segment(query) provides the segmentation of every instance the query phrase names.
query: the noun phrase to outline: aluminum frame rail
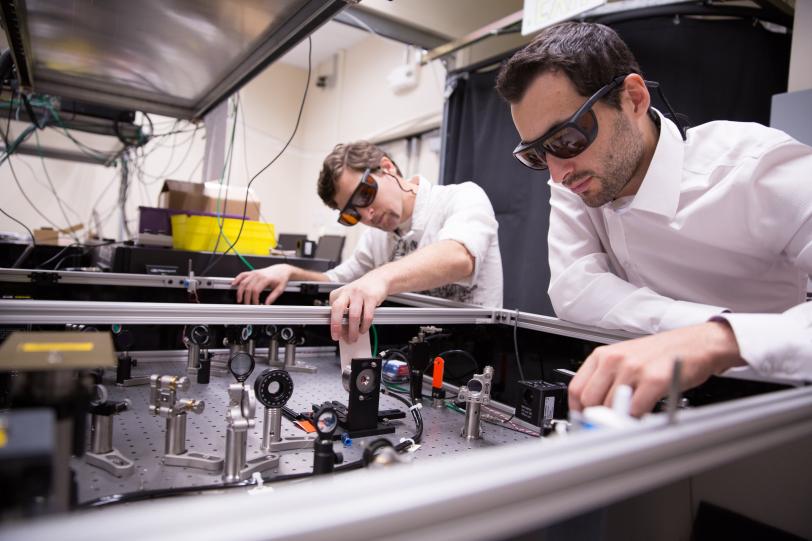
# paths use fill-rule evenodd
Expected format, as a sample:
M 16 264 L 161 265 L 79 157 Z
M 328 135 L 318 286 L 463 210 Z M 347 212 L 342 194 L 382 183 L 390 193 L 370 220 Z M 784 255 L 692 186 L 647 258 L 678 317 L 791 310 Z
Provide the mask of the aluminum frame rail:
M 637 337 L 642 335 L 616 330 L 609 330 L 568 322 L 552 317 L 505 309 L 484 309 L 480 307 L 415 293 L 402 293 L 387 297 L 388 301 L 416 308 L 429 308 L 474 310 L 473 316 L 454 323 L 500 323 L 505 325 L 608 344 Z M 145 275 L 122 273 L 103 273 L 76 271 L 45 271 L 26 269 L 0 269 L 0 282 L 21 283 L 30 283 L 45 277 L 60 285 L 98 285 L 102 286 L 186 288 L 188 277 L 172 275 Z M 343 284 L 318 282 L 291 282 L 286 287 L 285 292 L 302 292 L 307 288 L 317 288 L 318 293 L 328 293 Z M 210 289 L 223 290 L 234 289 L 231 285 L 232 278 L 218 277 L 195 277 L 197 289 Z M 375 323 L 387 324 L 387 319 L 379 319 L 391 308 L 379 308 L 376 312 Z M 19 311 L 24 318 L 38 315 L 37 309 Z M 435 314 L 427 313 L 430 317 L 419 323 L 440 323 Z M 288 307 L 262 307 L 263 312 L 271 310 L 273 314 L 267 317 L 276 317 L 277 310 Z M 162 304 L 152 304 L 150 309 L 163 312 Z M 308 316 L 306 323 L 317 324 L 322 323 L 317 316 L 315 321 Z M 215 307 L 220 305 L 207 305 L 212 312 L 220 312 Z M 59 305 L 58 309 L 63 313 L 70 311 Z M 186 307 L 181 310 L 188 314 L 189 305 L 179 305 Z M 264 323 L 279 322 L 262 319 Z M 482 318 L 492 318 L 492 321 L 482 321 Z M 22 323 L 37 323 L 26 319 Z M 83 306 L 80 310 L 87 311 L 89 307 Z M 392 323 L 407 323 L 407 321 L 395 321 Z M 254 323 L 246 320 L 237 323 Z M 199 321 L 185 321 L 184 323 L 194 323 Z M 4 306 L 0 300 L 0 309 Z M 46 302 L 42 301 L 24 301 L 29 302 Z M 172 312 L 177 308 L 169 308 Z M 451 317 L 446 314 L 443 318 Z
M 49 518 L 0 530 L 0 537 L 7 541 L 54 539 L 65 541 L 106 541 L 112 537 L 120 541 L 132 541 L 159 538 L 246 541 L 272 540 L 313 541 L 327 538 L 404 541 L 425 538 L 468 541 L 501 538 L 533 530 L 731 462 L 812 435 L 812 387 L 768 394 L 681 412 L 675 425 L 667 425 L 664 415 L 651 416 L 630 428 L 576 433 L 565 439 L 533 441 L 375 471 L 364 470 L 285 486 L 252 494 L 223 494 L 202 498 L 175 498 L 154 506 L 148 501 L 102 512 L 94 511 Z
M 58 271 L 31 269 L 16 269 L 0 268 L 0 282 L 17 283 L 34 283 L 38 280 L 46 279 L 61 285 L 87 285 L 167 288 L 184 289 L 188 287 L 189 276 L 169 275 L 157 275 L 122 273 L 106 273 L 79 271 Z M 473 307 L 471 305 L 415 293 L 403 293 L 390 296 L 389 300 L 417 307 Z M 315 287 L 319 293 L 327 293 L 343 285 L 338 283 L 290 281 L 284 292 L 300 292 L 309 287 Z M 235 289 L 231 284 L 233 277 L 195 277 L 197 289 L 205 289 L 224 290 Z
M 95 324 L 161 325 L 180 324 L 281 324 L 326 325 L 330 323 L 330 307 L 280 306 L 165 303 L 67 301 L 0 300 L 0 324 L 11 325 L 29 324 L 56 325 L 72 323 Z M 482 308 L 393 308 L 385 307 L 376 309 L 374 323 L 379 324 L 488 324 L 494 322 L 494 310 Z

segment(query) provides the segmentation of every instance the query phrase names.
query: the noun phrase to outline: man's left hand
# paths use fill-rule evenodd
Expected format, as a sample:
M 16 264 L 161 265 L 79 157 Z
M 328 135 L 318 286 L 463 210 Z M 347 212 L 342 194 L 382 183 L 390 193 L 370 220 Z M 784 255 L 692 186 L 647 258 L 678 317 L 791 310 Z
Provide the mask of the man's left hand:
M 745 364 L 741 357 L 734 333 L 727 323 L 714 321 L 596 348 L 583 364 L 569 385 L 569 404 L 571 409 L 579 411 L 586 407 L 600 405 L 611 406 L 614 392 L 618 385 L 628 385 L 633 389 L 631 415 L 638 417 L 652 410 L 657 401 L 666 395 L 671 381 L 674 361 L 678 357 L 682 360 L 680 384 L 682 390 L 694 387 L 704 382 L 712 375 L 720 373 L 734 366 Z
M 331 311 L 331 322 L 330 327 L 332 339 L 338 341 L 342 334 L 342 320 L 345 312 L 348 312 L 348 326 L 346 330 L 346 338 L 349 343 L 353 343 L 358 340 L 359 335 L 368 332 L 372 324 L 375 309 L 383 302 L 388 295 L 388 285 L 385 279 L 375 271 L 371 271 L 361 278 L 332 291 L 330 295 Z

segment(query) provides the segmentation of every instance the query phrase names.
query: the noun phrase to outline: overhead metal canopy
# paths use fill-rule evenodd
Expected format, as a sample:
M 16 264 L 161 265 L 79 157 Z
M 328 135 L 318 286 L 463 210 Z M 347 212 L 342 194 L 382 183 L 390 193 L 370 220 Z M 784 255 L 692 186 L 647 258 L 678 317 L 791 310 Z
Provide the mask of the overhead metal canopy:
M 124 109 L 148 112 L 186 119 L 199 118 L 246 83 L 258 73 L 354 0 L 104 0 L 0 0 L 4 28 L 23 87 L 36 92 Z

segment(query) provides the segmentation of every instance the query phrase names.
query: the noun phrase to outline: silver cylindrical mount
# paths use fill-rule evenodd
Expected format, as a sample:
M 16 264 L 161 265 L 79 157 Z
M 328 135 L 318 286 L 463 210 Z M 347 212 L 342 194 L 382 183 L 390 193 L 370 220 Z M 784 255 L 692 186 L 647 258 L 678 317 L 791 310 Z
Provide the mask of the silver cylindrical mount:
M 263 437 L 261 449 L 268 452 L 270 449 L 270 444 L 280 442 L 282 438 L 281 434 L 282 408 L 265 408 L 263 423 Z
M 296 349 L 296 345 L 291 343 L 285 344 L 284 359 L 284 366 L 286 367 L 295 366 Z
M 469 440 L 481 438 L 481 404 L 477 402 L 467 402 L 466 407 L 465 420 L 462 432 L 462 436 Z
M 278 338 L 275 336 L 270 339 L 269 343 L 268 356 L 268 360 L 269 364 L 278 363 L 278 356 L 279 342 Z
M 169 417 L 166 419 L 165 454 L 179 455 L 186 452 L 186 447 L 185 443 L 186 439 L 187 417 L 186 411 Z
M 240 481 L 240 472 L 245 467 L 247 452 L 247 432 L 242 430 L 235 430 L 231 427 L 228 427 L 226 437 L 226 447 L 223 477 L 223 482 L 235 482 Z
M 97 454 L 105 454 L 113 451 L 112 439 L 113 415 L 91 415 L 91 441 L 90 452 Z
M 200 350 L 200 345 L 195 344 L 190 341 L 188 346 L 187 373 L 195 374 L 199 368 Z

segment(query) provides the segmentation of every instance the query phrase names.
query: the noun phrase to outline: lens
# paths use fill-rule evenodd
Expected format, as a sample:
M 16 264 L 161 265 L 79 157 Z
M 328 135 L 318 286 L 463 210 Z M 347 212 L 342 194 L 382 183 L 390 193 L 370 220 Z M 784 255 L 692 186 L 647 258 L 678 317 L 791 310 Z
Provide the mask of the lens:
M 350 206 L 360 208 L 367 207 L 371 205 L 377 193 L 377 185 L 374 180 L 370 178 L 371 183 L 361 183 L 350 201 Z
M 515 154 L 516 158 L 524 165 L 532 169 L 541 170 L 547 169 L 547 164 L 543 149 L 540 153 L 535 147 L 530 147 L 520 152 Z
M 564 159 L 571 158 L 581 153 L 591 144 L 595 137 L 597 122 L 593 111 L 589 110 L 576 120 L 577 124 L 573 123 L 569 123 L 543 141 L 544 149 L 555 156 Z
M 354 209 L 348 209 L 341 213 L 338 220 L 340 224 L 347 226 L 353 226 L 357 224 L 360 220 L 360 214 Z
M 581 153 L 588 146 L 589 142 L 584 134 L 572 126 L 568 126 L 557 132 L 544 143 L 545 150 L 557 157 L 564 159 L 571 158 Z

